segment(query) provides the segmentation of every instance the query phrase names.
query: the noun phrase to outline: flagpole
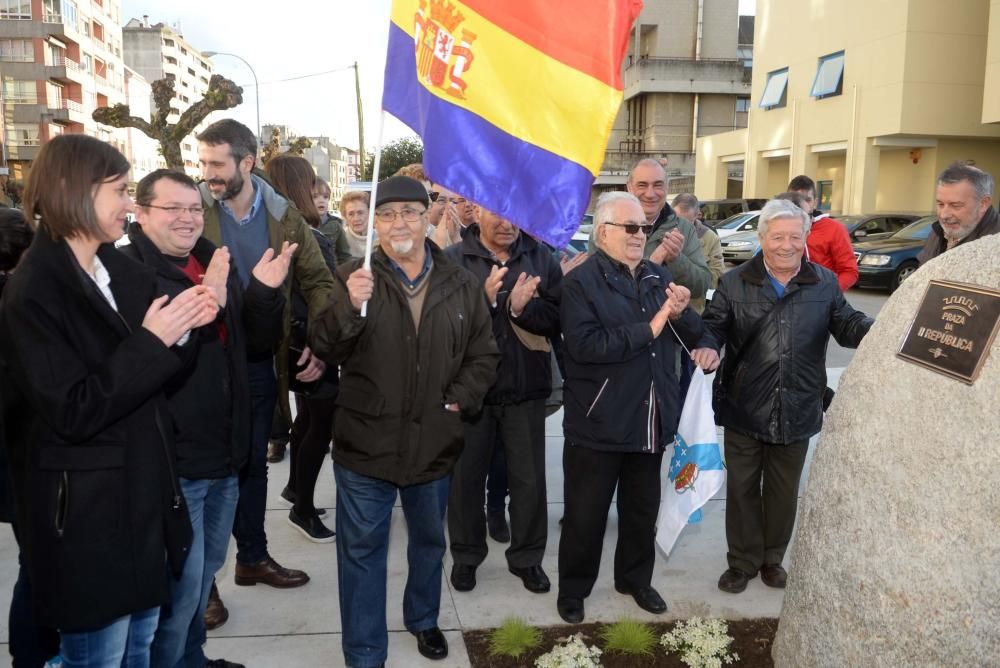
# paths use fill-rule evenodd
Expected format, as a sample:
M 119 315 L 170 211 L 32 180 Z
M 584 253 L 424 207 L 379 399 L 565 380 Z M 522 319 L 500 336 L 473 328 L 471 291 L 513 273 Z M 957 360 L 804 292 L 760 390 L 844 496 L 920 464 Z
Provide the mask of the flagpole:
M 384 121 L 386 113 L 383 108 L 380 114 L 378 132 L 375 147 L 375 153 L 372 176 L 372 186 L 367 228 L 366 247 L 363 266 L 365 270 L 370 271 L 371 267 L 371 257 L 373 246 L 373 234 L 376 200 L 381 159 L 381 149 L 383 138 Z M 367 300 L 361 306 L 361 317 L 367 317 Z M 360 157 L 364 160 L 364 156 Z

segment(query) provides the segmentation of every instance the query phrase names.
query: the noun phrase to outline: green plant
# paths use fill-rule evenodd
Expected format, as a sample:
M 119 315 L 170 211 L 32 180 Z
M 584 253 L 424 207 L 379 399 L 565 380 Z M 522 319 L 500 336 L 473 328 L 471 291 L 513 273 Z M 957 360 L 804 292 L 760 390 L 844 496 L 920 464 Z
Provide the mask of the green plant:
M 539 645 L 542 637 L 540 630 L 527 624 L 523 619 L 515 617 L 507 617 L 499 627 L 492 632 L 490 639 L 489 653 L 494 656 L 500 655 L 518 657 Z
M 567 638 L 561 638 L 553 649 L 537 658 L 535 662 L 535 668 L 601 668 L 600 658 L 602 652 L 599 648 L 586 645 L 580 632 Z
M 724 620 L 693 617 L 686 622 L 678 622 L 674 628 L 661 636 L 660 642 L 668 651 L 681 653 L 681 661 L 691 668 L 720 668 L 724 664 L 730 664 L 740 659 L 737 653 L 729 653 L 729 647 L 733 640 L 728 634 L 728 625 Z
M 624 618 L 603 628 L 600 634 L 605 651 L 633 655 L 651 656 L 657 641 L 656 634 L 649 625 L 636 619 Z

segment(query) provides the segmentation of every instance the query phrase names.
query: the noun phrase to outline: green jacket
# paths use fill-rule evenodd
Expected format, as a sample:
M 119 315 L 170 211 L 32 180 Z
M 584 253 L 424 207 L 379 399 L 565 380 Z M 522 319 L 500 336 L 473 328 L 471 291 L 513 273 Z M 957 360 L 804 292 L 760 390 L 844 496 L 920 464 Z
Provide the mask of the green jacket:
M 252 177 L 255 186 L 262 189 L 263 202 L 266 209 L 270 246 L 278 253 L 284 241 L 298 244 L 288 275 L 281 288 L 286 304 L 283 314 L 282 335 L 275 352 L 278 377 L 278 404 L 287 418 L 291 415 L 288 401 L 289 387 L 289 348 L 291 329 L 292 283 L 296 282 L 309 307 L 309 320 L 313 321 L 330 300 L 333 292 L 334 281 L 308 225 L 298 210 L 293 207 L 268 184 L 258 177 Z M 219 205 L 212 197 L 206 184 L 202 182 L 200 186 L 205 212 L 204 237 L 218 246 L 222 245 Z
M 676 216 L 666 206 L 654 224 L 654 230 L 647 238 L 644 254 L 644 258 L 649 258 L 664 236 L 670 231 L 678 227 L 684 235 L 685 243 L 681 253 L 675 260 L 666 264 L 675 282 L 688 288 L 691 293 L 692 307 L 698 299 L 703 305 L 707 290 L 712 286 L 712 276 L 702 249 L 702 244 L 692 224 L 688 221 Z
M 336 262 L 338 266 L 345 264 L 353 258 L 349 244 L 343 229 L 344 224 L 342 220 L 333 216 L 327 215 L 317 228 L 322 233 L 330 239 L 333 245 Z

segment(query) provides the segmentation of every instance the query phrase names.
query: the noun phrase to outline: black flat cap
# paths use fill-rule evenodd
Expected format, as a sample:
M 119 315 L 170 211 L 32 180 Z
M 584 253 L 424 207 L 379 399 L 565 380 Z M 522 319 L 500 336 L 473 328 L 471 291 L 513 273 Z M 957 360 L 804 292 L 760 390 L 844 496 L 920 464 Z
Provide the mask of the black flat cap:
M 377 189 L 375 206 L 376 208 L 384 204 L 394 202 L 420 202 L 429 208 L 429 197 L 427 191 L 421 182 L 407 176 L 392 176 L 379 183 Z

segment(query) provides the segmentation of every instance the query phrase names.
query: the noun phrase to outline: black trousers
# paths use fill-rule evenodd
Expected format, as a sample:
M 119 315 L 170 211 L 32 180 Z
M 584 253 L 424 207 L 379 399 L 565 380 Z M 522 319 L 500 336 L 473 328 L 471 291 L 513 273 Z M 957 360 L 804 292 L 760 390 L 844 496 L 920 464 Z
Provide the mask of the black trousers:
M 607 452 L 566 444 L 563 453 L 565 511 L 559 547 L 559 598 L 587 598 L 598 576 L 609 508 L 617 486 L 618 534 L 614 565 L 614 579 L 616 584 L 632 590 L 650 586 L 655 559 L 655 527 L 660 501 L 660 474 L 662 454 Z
M 795 525 L 799 482 L 808 449 L 808 439 L 785 445 L 768 444 L 727 429 L 723 438 L 727 471 L 726 529 L 728 548 L 727 559 L 730 566 L 751 574 L 757 573 L 763 564 L 781 564 Z
M 323 462 L 329 452 L 333 429 L 335 398 L 317 398 L 295 394 L 297 414 L 291 430 L 289 481 L 287 487 L 296 494 L 295 512 L 304 519 L 317 513 L 314 503 L 314 491 Z
M 547 540 L 547 500 L 545 476 L 544 399 L 536 399 L 518 404 L 502 406 L 487 405 L 475 421 L 465 423 L 465 446 L 453 472 L 448 507 L 448 527 L 451 553 L 455 563 L 476 566 L 482 563 L 488 553 L 484 510 L 485 482 L 498 432 L 505 448 L 508 480 L 511 543 L 505 554 L 510 567 L 522 568 L 541 564 Z

